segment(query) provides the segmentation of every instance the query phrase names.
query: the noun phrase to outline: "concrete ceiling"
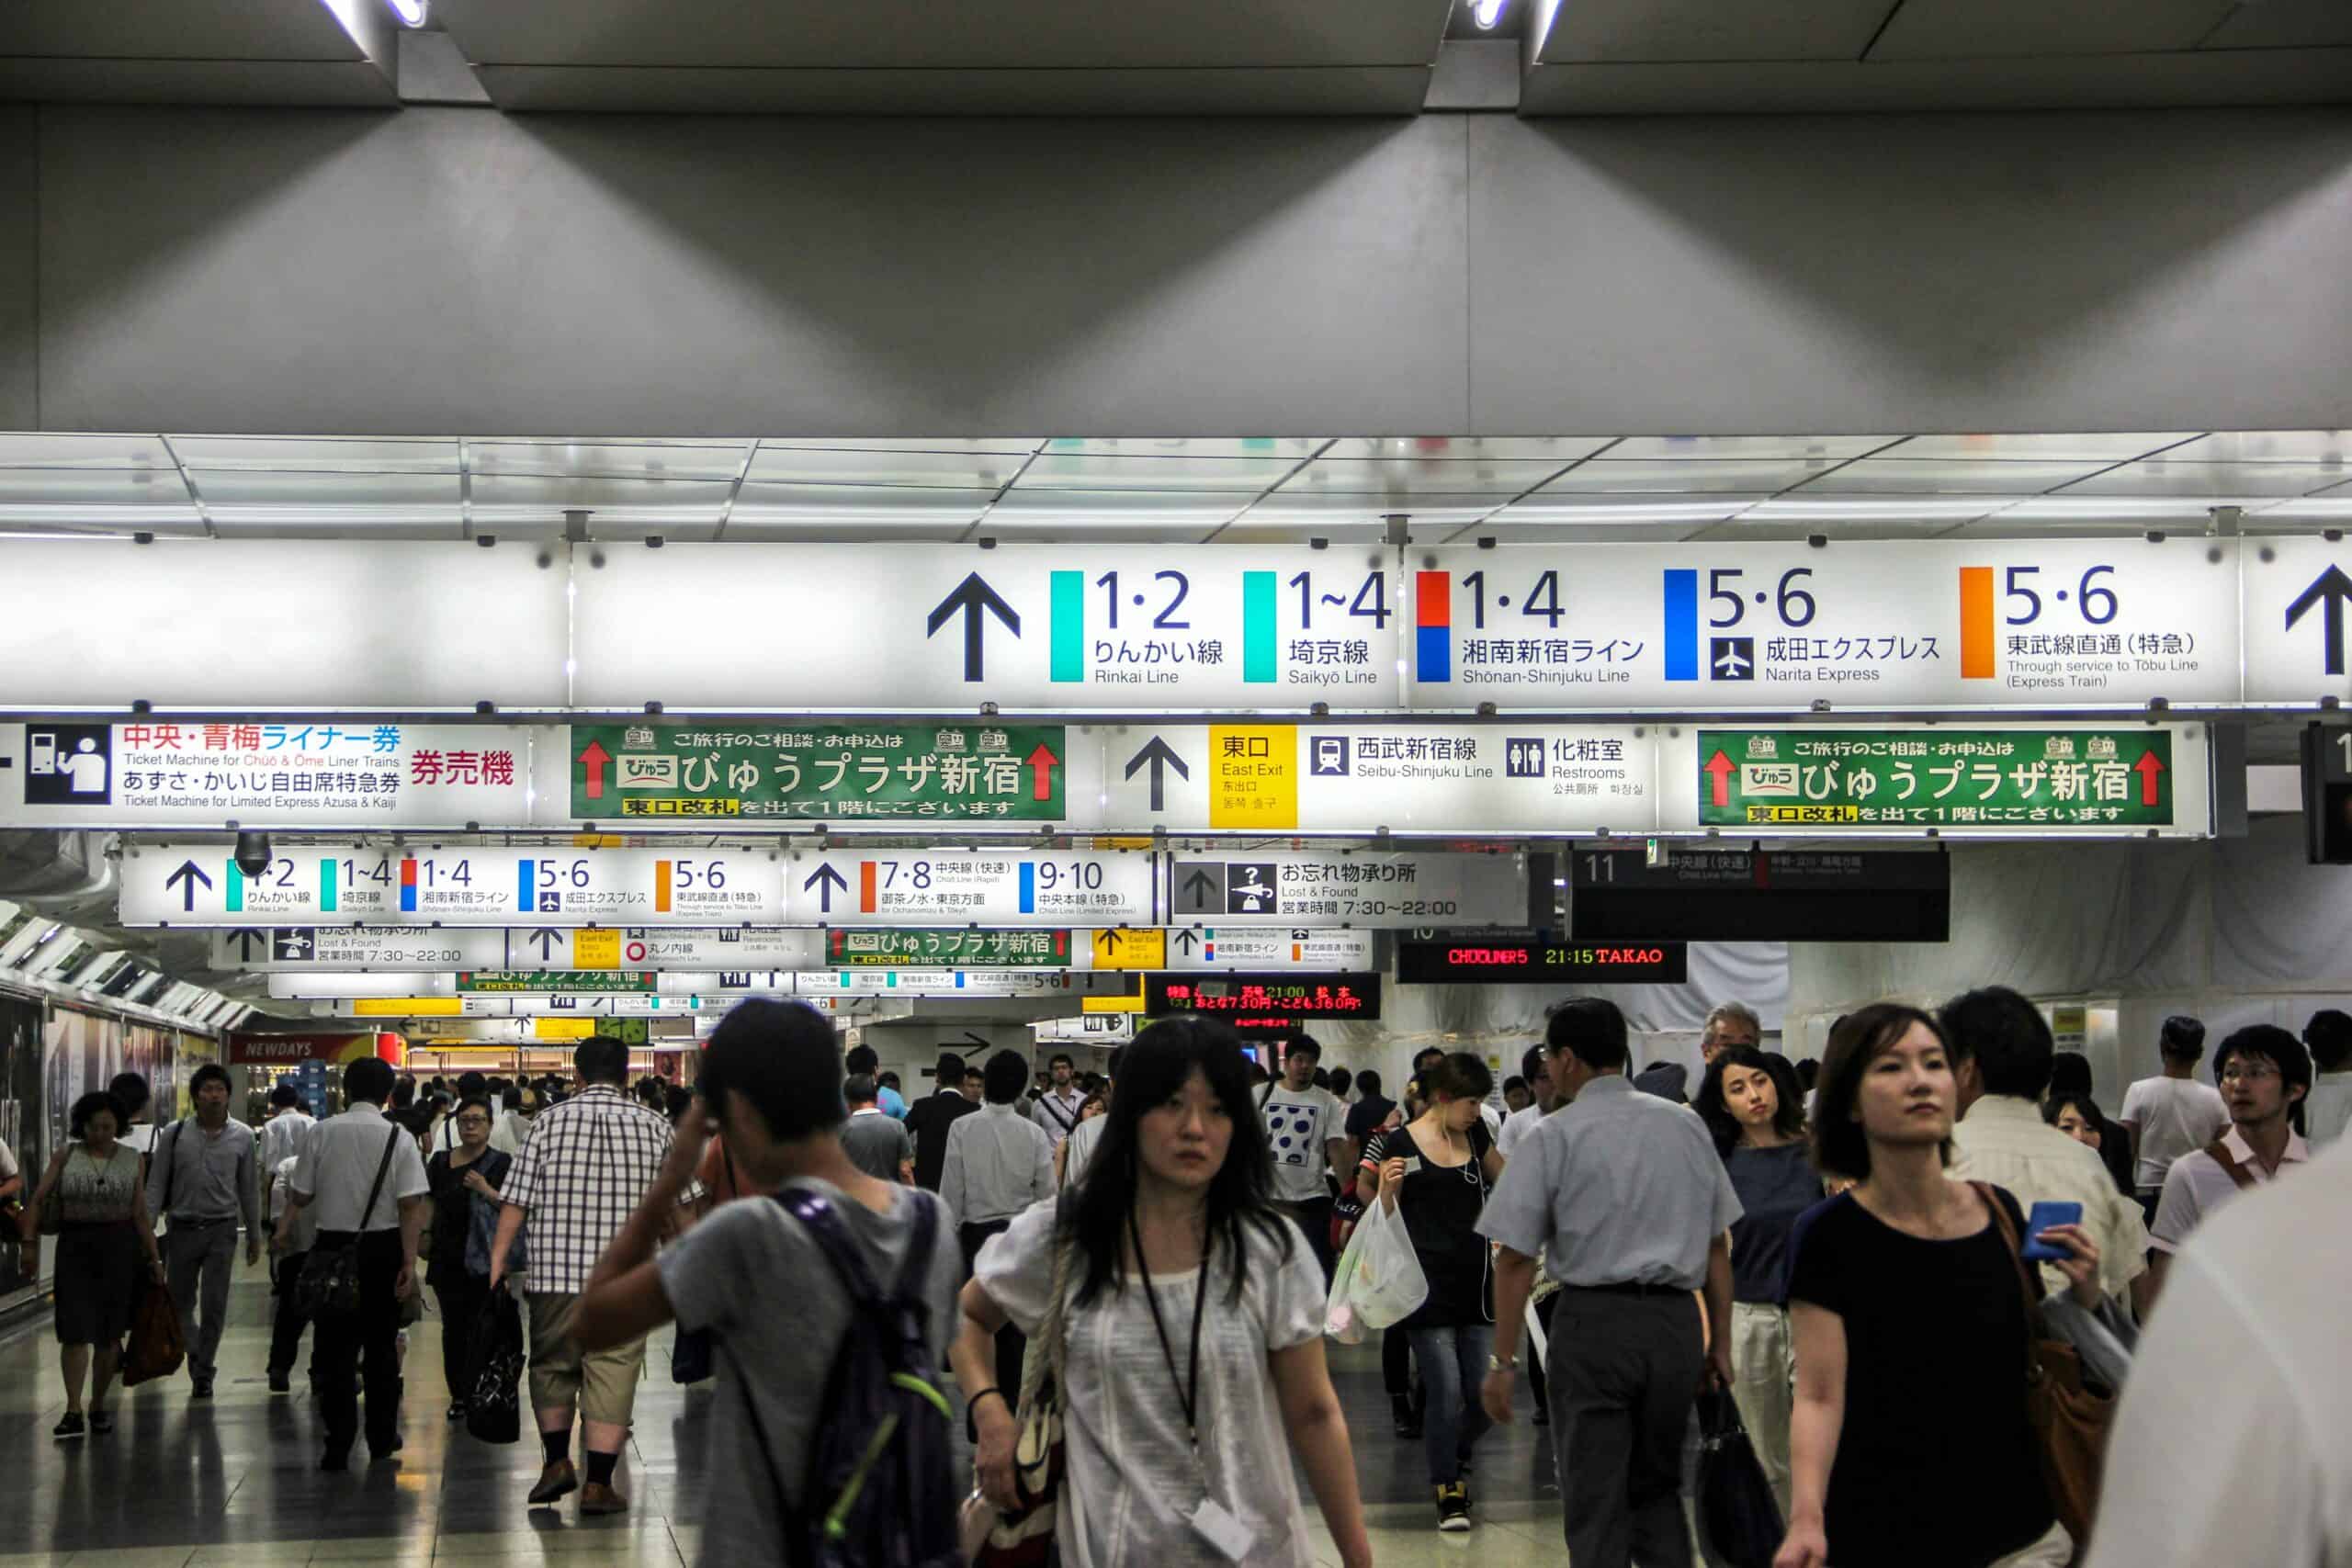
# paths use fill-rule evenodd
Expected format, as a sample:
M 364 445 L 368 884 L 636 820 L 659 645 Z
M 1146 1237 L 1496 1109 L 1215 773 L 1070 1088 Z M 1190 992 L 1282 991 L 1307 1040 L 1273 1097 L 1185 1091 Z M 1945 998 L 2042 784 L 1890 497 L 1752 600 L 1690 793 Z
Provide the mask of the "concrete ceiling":
M 1526 114 L 1810 112 L 2296 104 L 2352 99 L 2352 6 L 2342 0 L 1764 0 L 1731 6 L 1715 0 L 1536 0 L 1520 107 Z
M 736 0 L 440 0 L 439 17 L 501 108 L 820 113 L 1415 113 L 1421 107 L 1453 0 L 1193 0 L 1183 6 L 1102 6 L 1080 0 L 1003 0 L 986 6 L 891 0 L 859 6 L 751 6 Z
M 395 23 L 380 0 L 10 0 L 0 7 L 0 100 L 390 107 L 397 103 Z

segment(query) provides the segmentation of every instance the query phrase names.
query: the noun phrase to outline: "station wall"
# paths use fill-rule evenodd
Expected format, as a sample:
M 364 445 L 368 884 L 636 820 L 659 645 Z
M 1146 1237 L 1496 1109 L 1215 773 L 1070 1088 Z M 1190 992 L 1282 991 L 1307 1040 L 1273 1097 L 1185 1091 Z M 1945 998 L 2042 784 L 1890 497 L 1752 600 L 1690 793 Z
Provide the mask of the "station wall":
M 2338 427 L 2352 416 L 2352 114 L 2336 110 L 1578 120 L 1435 114 L 1408 120 L 874 120 L 503 115 L 487 109 L 264 110 L 51 107 L 0 109 L 0 426 L 81 430 L 754 435 L 1715 433 Z

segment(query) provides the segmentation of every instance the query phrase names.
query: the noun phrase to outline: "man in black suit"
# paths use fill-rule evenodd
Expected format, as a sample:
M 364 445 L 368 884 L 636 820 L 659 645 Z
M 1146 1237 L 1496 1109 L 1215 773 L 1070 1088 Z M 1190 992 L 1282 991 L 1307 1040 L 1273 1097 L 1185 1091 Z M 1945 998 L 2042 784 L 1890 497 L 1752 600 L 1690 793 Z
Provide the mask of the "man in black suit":
M 943 1053 L 936 1066 L 934 1092 L 909 1107 L 904 1124 L 915 1141 L 915 1180 L 919 1187 L 935 1193 L 940 1188 L 944 1163 L 949 1128 L 956 1121 L 980 1109 L 978 1101 L 962 1092 L 967 1071 L 962 1057 L 953 1053 Z

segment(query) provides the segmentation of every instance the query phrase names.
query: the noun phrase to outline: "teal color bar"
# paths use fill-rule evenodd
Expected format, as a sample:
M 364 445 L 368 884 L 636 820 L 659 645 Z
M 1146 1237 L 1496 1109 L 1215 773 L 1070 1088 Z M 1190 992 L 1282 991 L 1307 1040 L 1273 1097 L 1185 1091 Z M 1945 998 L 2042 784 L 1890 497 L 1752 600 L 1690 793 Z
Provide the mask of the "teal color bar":
M 336 861 L 325 859 L 321 862 L 321 910 L 329 914 L 338 909 L 338 894 L 336 879 Z
M 1085 678 L 1084 580 L 1082 571 L 1057 570 L 1050 572 L 1050 680 L 1055 682 L 1082 682 Z
M 244 877 L 232 859 L 227 863 L 226 888 L 226 911 L 230 913 L 243 912 L 244 906 Z
M 1244 571 L 1243 576 L 1243 678 L 1247 683 L 1272 683 L 1277 681 L 1276 575 L 1273 571 Z

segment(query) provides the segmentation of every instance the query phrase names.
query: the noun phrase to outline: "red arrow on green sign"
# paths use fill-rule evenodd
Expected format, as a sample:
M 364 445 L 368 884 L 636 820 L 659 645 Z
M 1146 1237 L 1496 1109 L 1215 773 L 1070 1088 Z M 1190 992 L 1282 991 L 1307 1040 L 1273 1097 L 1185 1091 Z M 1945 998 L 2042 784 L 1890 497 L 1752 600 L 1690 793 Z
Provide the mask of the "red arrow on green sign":
M 2143 753 L 2132 767 L 2141 776 L 2142 806 L 2151 807 L 2158 805 L 2159 776 L 2165 767 L 2153 750 Z
M 584 765 L 584 797 L 591 800 L 600 799 L 604 793 L 604 778 L 605 767 L 612 756 L 594 739 L 576 760 Z
M 1728 779 L 1735 766 L 1723 750 L 1717 750 L 1702 770 L 1709 775 L 1712 788 L 1712 804 L 1718 808 L 1728 806 Z
M 1039 801 L 1046 801 L 1052 798 L 1052 771 L 1060 761 L 1045 742 L 1041 741 L 1024 761 L 1033 772 L 1033 799 Z

